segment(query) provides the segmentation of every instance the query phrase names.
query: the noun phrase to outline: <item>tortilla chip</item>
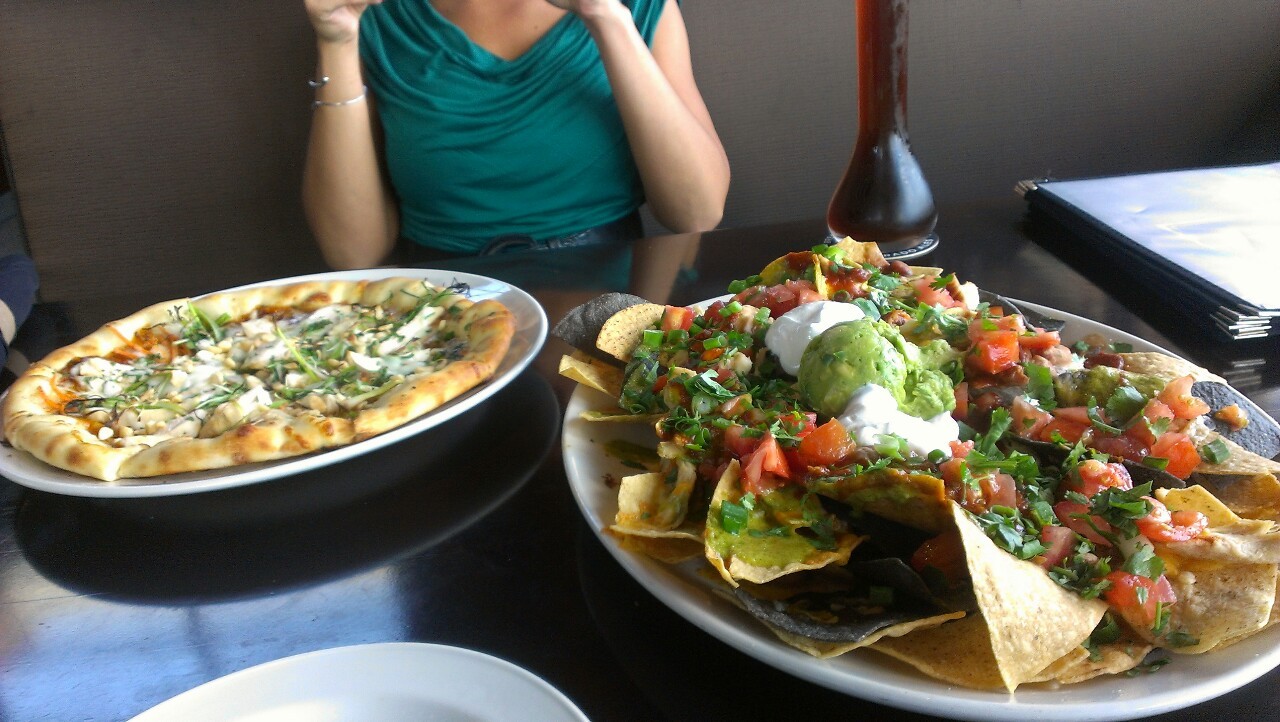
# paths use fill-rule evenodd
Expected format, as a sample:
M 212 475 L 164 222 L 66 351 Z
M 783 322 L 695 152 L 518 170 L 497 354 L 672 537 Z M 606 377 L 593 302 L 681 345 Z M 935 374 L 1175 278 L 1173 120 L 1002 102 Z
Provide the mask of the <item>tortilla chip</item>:
M 1261 629 L 1235 636 L 1221 642 L 1213 649 L 1216 651 L 1245 639 L 1263 630 L 1267 629 L 1280 623 L 1280 577 L 1278 577 L 1276 595 L 1272 605 L 1272 611 L 1266 623 Z
M 1092 658 L 1088 651 L 1083 647 L 1076 648 L 1052 664 L 1033 679 L 1027 681 L 1042 682 L 1055 681 L 1064 684 L 1072 684 L 1085 681 L 1101 675 L 1121 673 L 1137 667 L 1154 647 L 1150 645 L 1128 641 L 1120 641 L 1096 647 L 1097 659 Z
M 595 353 L 595 344 L 604 323 L 611 317 L 628 307 L 648 303 L 646 299 L 630 294 L 613 292 L 601 295 L 571 310 L 556 324 L 551 333 L 575 348 L 590 353 Z
M 843 251 L 843 264 L 848 265 L 855 265 L 868 264 L 878 268 L 884 267 L 888 263 L 882 254 L 877 244 L 873 242 L 862 242 L 856 241 L 849 237 L 844 237 L 834 245 Z
M 1236 514 L 1227 506 L 1201 486 L 1195 485 L 1182 489 L 1157 489 L 1154 493 L 1155 498 L 1163 503 L 1172 511 L 1182 510 L 1189 511 L 1197 511 L 1205 515 L 1211 527 L 1229 526 L 1241 521 L 1241 517 Z
M 687 514 L 688 502 L 694 486 L 694 474 L 680 473 L 675 483 L 668 485 L 664 474 L 655 472 L 622 477 L 618 494 L 618 509 L 612 529 L 621 533 L 666 532 L 674 530 L 681 526 Z
M 939 533 L 952 527 L 951 503 L 942 480 L 938 477 L 925 474 L 913 474 L 895 469 L 885 469 L 850 477 L 842 477 L 820 488 L 820 494 L 849 505 L 855 514 L 866 512 L 925 532 Z
M 578 415 L 584 420 L 592 422 L 618 423 L 653 424 L 666 416 L 666 414 L 632 414 L 621 409 L 611 410 L 585 410 Z
M 733 546 L 723 551 L 716 549 L 713 543 L 713 533 L 720 529 L 719 514 L 721 506 L 726 500 L 739 501 L 744 495 L 739 484 L 740 468 L 738 461 L 734 460 L 728 465 L 713 494 L 706 523 L 705 554 L 708 560 L 731 586 L 737 587 L 739 579 L 760 585 L 791 573 L 821 568 L 831 564 L 843 564 L 847 562 L 852 551 L 864 538 L 844 531 L 836 535 L 836 550 L 824 551 L 810 545 L 807 541 L 801 540 L 805 551 L 804 557 L 782 565 L 764 566 L 753 564 L 734 554 Z M 792 544 L 797 534 L 784 538 L 778 537 L 755 539 L 756 544 L 768 543 L 772 538 L 779 544 Z
M 1276 598 L 1277 570 L 1276 564 L 1236 564 L 1166 575 L 1177 596 L 1177 602 L 1170 607 L 1169 629 L 1186 633 L 1198 641 L 1195 645 L 1172 647 L 1170 651 L 1183 654 L 1196 654 L 1210 651 L 1225 641 L 1241 638 L 1255 633 L 1268 626 Z M 1148 630 L 1136 629 L 1140 634 L 1148 635 Z
M 619 546 L 626 550 L 643 554 L 666 564 L 677 564 L 701 556 L 703 552 L 703 547 L 700 529 L 677 530 L 672 532 L 650 534 L 631 532 L 621 532 L 614 528 L 604 530 L 619 540 Z
M 1131 352 L 1119 354 L 1124 360 L 1124 370 L 1158 377 L 1167 382 L 1190 374 L 1195 381 L 1214 381 L 1225 384 L 1227 382 L 1223 378 L 1187 361 L 1160 352 Z
M 867 635 L 864 639 L 854 642 L 824 642 L 792 633 L 766 622 L 761 622 L 783 642 L 815 657 L 824 659 L 835 657 L 856 649 L 870 646 L 886 638 L 900 637 L 917 630 L 935 628 L 947 622 L 958 620 L 966 616 L 964 611 L 956 611 L 910 621 L 885 627 Z
M 1106 603 L 1096 599 L 1087 600 L 1055 583 L 1042 568 L 1028 561 L 1020 560 L 996 546 L 959 505 L 953 503 L 952 512 L 965 549 L 967 565 L 980 612 L 987 621 L 990 634 L 989 643 L 1005 686 L 1010 692 L 1088 639 L 1107 608 Z
M 897 636 L 886 636 L 868 647 L 908 664 L 929 676 L 947 683 L 975 689 L 1000 689 L 1006 686 L 991 645 L 991 635 L 986 621 L 980 615 L 969 615 L 959 620 Z
M 1201 421 L 1188 426 L 1186 432 L 1198 446 L 1217 440 L 1223 442 L 1230 454 L 1221 462 L 1216 464 L 1204 461 L 1193 471 L 1201 474 L 1252 475 L 1265 473 L 1275 475 L 1280 474 L 1280 462 L 1262 457 L 1242 447 L 1238 444 L 1210 429 Z
M 601 392 L 615 399 L 620 396 L 624 378 L 622 369 L 591 357 L 580 351 L 575 351 L 570 355 L 561 357 L 558 369 L 558 373 L 580 384 Z
M 612 316 L 603 323 L 596 341 L 596 348 L 612 357 L 624 362 L 631 359 L 634 350 L 641 340 L 643 331 L 652 327 L 660 321 L 666 308 L 660 304 L 642 303 L 625 308 Z

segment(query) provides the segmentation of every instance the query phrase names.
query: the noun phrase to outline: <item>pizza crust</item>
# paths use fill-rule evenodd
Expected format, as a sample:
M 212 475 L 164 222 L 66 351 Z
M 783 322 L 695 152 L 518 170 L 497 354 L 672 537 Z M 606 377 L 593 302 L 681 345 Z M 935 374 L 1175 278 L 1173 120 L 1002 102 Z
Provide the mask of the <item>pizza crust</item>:
M 175 437 L 149 445 L 117 446 L 99 439 L 83 420 L 60 413 L 66 393 L 59 390 L 59 381 L 72 365 L 87 357 L 106 357 L 129 347 L 139 331 L 172 321 L 172 310 L 191 304 L 210 317 L 242 318 L 258 309 L 284 308 L 310 312 L 330 304 L 379 305 L 394 314 L 412 310 L 421 298 L 423 283 L 420 279 L 394 278 L 376 281 L 317 281 L 220 293 L 197 299 L 179 299 L 154 305 L 106 325 L 81 340 L 56 351 L 29 368 L 11 387 L 2 410 L 6 437 L 12 445 L 53 466 L 106 481 L 228 467 L 300 455 L 365 439 L 403 425 L 492 378 L 507 351 L 516 326 L 511 312 L 496 300 L 473 302 L 456 293 L 443 298 L 444 321 L 456 335 L 466 339 L 462 353 L 442 367 L 417 371 L 351 418 L 328 416 L 318 411 L 273 409 L 212 438 Z

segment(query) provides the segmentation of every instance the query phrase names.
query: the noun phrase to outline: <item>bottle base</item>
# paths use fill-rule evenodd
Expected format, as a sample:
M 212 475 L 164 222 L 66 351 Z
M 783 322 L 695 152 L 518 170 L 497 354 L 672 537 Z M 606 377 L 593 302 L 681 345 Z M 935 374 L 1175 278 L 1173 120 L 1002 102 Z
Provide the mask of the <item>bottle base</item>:
M 897 260 L 907 260 L 921 257 L 935 250 L 939 243 L 939 239 L 937 233 L 931 233 L 923 238 L 892 242 L 883 242 L 878 244 L 881 252 L 885 259 L 890 261 Z M 829 231 L 824 242 L 831 244 L 838 242 L 839 238 Z

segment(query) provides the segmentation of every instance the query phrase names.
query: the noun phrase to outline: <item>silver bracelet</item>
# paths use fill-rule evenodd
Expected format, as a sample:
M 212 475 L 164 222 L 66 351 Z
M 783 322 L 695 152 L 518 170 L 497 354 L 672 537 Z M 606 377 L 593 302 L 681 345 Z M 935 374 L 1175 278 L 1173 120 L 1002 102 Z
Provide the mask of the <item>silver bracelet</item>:
M 367 86 L 362 86 L 362 90 L 360 94 L 352 98 L 341 101 L 333 102 L 318 100 L 314 100 L 312 104 L 313 108 L 326 107 L 338 107 L 350 105 L 361 101 L 365 99 L 367 94 Z
M 314 90 L 322 87 L 328 83 L 330 79 L 328 76 L 324 76 L 317 80 L 308 79 L 307 82 L 310 88 Z

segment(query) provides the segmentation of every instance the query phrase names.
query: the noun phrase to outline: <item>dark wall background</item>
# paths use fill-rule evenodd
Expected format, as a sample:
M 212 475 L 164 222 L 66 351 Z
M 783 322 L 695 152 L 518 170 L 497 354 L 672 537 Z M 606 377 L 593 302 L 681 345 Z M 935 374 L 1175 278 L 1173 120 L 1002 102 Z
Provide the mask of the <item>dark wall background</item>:
M 300 214 L 298 185 L 309 114 L 313 45 L 300 0 L 173 1 L 167 0 L 0 0 L 0 124 L 32 254 L 41 270 L 45 300 L 90 301 L 117 316 L 135 309 L 112 307 L 113 293 L 124 284 L 146 284 L 157 300 L 323 268 Z M 1070 177 L 1280 159 L 1280 5 L 1273 0 L 1223 0 L 1214 3 L 1132 0 L 1121 3 L 1050 0 L 916 0 L 910 7 L 910 122 L 913 145 L 940 202 L 1009 194 L 1019 179 L 1047 175 Z M 684 0 L 682 5 L 694 46 L 695 70 L 729 154 L 734 174 L 724 225 L 734 226 L 819 217 L 850 154 L 856 129 L 853 0 Z
M 939 201 L 957 201 L 1010 193 L 1017 180 L 1046 175 L 1072 177 L 1280 159 L 1280 4 L 1272 0 L 1225 0 L 1213 3 L 1137 0 L 1116 3 L 1079 0 L 914 0 L 909 7 L 909 123 L 913 148 Z M 738 225 L 821 216 L 852 150 L 857 124 L 853 0 L 801 0 L 790 2 L 685 0 L 682 5 L 694 42 L 695 69 L 732 163 L 733 179 L 725 223 Z

